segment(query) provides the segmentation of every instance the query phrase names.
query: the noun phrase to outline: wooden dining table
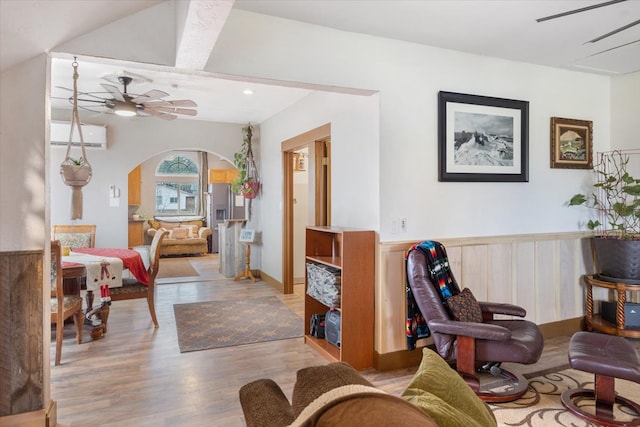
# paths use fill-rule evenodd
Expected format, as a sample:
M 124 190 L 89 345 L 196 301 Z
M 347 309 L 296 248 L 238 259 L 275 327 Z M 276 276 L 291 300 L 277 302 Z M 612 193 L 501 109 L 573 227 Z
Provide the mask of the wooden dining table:
M 132 249 L 112 248 L 73 248 L 72 252 L 100 257 L 119 258 L 123 264 L 123 269 L 127 269 L 139 283 L 147 285 L 149 281 L 149 277 L 140 253 Z M 80 295 L 82 287 L 82 279 L 86 277 L 86 268 L 83 263 L 74 261 L 72 256 L 63 256 L 62 262 L 63 286 L 66 294 Z M 87 289 L 85 297 L 86 306 L 85 315 L 92 312 L 104 320 L 108 317 L 110 309 L 108 304 L 102 304 L 97 310 L 93 311 L 94 295 L 93 290 Z M 92 327 L 91 332 L 92 338 L 97 339 L 107 332 L 102 324 L 94 324 L 88 319 L 86 321 Z

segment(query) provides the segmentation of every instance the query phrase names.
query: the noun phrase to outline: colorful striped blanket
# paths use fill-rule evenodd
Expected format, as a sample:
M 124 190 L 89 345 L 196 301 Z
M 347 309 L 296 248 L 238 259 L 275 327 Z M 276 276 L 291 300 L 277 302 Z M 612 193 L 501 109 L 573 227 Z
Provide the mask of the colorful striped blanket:
M 405 272 L 408 257 L 411 252 L 415 250 L 421 251 L 425 256 L 427 260 L 427 265 L 431 282 L 438 287 L 441 299 L 443 303 L 451 296 L 458 294 L 460 290 L 450 269 L 449 263 L 445 248 L 440 242 L 427 240 L 415 244 L 411 246 L 405 255 Z M 416 348 L 416 342 L 420 339 L 426 338 L 431 335 L 426 322 L 418 306 L 408 281 L 408 271 L 405 286 L 407 310 L 406 329 L 407 347 L 410 351 Z

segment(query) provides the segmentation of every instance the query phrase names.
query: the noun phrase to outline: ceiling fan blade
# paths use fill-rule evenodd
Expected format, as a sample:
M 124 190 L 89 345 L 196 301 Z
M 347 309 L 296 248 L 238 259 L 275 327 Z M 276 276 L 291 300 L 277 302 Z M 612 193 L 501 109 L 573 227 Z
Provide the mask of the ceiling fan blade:
M 101 102 L 105 100 L 105 98 L 103 97 L 98 96 L 93 93 L 87 92 L 78 91 L 77 93 L 82 96 L 95 98 L 97 101 L 94 102 Z M 73 92 L 73 89 L 68 88 L 60 86 L 56 86 L 56 89 L 61 89 L 66 91 Z M 73 101 L 73 96 L 70 96 L 69 99 Z M 104 92 L 99 92 L 102 93 Z
M 144 112 L 156 117 L 166 120 L 171 121 L 177 119 L 177 118 L 178 117 L 173 114 L 169 114 L 151 109 L 147 110 L 145 108 Z
M 152 90 L 147 92 L 132 99 L 132 102 L 139 103 L 153 100 L 157 100 L 164 97 L 169 96 L 169 94 L 163 91 L 159 90 Z
M 611 48 L 600 51 L 587 56 L 587 58 L 596 56 L 605 53 L 621 48 L 638 43 L 640 43 L 640 39 L 636 40 L 634 40 L 630 42 L 615 46 Z
M 88 106 L 83 106 L 79 105 L 78 108 L 82 110 L 94 113 L 96 113 L 96 115 L 98 115 L 106 113 L 112 114 L 112 112 L 107 110 L 96 110 Z
M 145 107 L 153 108 L 160 107 L 191 107 L 195 108 L 197 105 L 194 101 L 188 100 L 177 100 L 173 101 L 167 100 L 159 100 L 157 101 L 144 102 Z
M 585 43 L 594 43 L 608 37 L 618 33 L 632 27 L 637 25 L 640 24 L 640 20 L 631 23 L 605 34 L 598 37 L 587 42 Z
M 536 22 L 541 22 L 562 17 L 594 9 L 626 1 L 627 0 L 611 0 L 606 2 L 597 4 L 569 11 L 563 12 L 558 14 L 552 15 L 545 17 L 536 19 Z
M 151 110 L 167 113 L 176 114 L 180 114 L 194 116 L 198 115 L 196 110 L 182 108 L 166 107 L 162 106 L 146 108 L 148 107 L 145 104 L 145 111 L 153 111 Z
M 190 100 L 172 100 L 168 101 L 172 106 L 177 107 L 190 107 L 194 108 L 198 106 L 197 105 L 194 101 Z
M 124 102 L 125 100 L 124 96 L 123 95 L 117 87 L 112 85 L 102 83 L 101 86 L 111 94 L 116 100 Z

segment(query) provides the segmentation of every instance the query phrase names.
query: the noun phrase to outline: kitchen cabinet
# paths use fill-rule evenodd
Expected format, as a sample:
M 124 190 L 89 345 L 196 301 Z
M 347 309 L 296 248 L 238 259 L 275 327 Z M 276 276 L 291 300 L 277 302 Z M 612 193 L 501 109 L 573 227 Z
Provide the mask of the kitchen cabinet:
M 128 205 L 134 205 L 139 206 L 141 203 L 141 166 L 139 165 L 131 171 L 128 176 Z

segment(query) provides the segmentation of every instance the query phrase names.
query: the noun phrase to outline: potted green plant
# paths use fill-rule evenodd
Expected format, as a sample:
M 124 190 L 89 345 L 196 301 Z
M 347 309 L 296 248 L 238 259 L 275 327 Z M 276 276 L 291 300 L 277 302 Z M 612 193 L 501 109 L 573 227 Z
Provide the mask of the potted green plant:
M 234 154 L 233 163 L 239 172 L 237 176 L 231 183 L 231 191 L 237 194 L 241 192 L 246 199 L 254 199 L 258 194 L 260 184 L 252 152 L 251 141 L 253 133 L 253 127 L 250 123 L 242 129 L 244 135 L 243 142 L 239 151 Z
M 630 154 L 619 149 L 608 153 L 602 153 L 599 162 L 594 168 L 597 178 L 593 186 L 594 192 L 589 195 L 581 194 L 574 195 L 569 202 L 569 206 L 584 205 L 594 209 L 598 213 L 598 218 L 589 220 L 586 227 L 595 232 L 592 241 L 592 245 L 597 273 L 604 280 L 626 283 L 640 283 L 640 180 L 633 177 L 628 170 Z

